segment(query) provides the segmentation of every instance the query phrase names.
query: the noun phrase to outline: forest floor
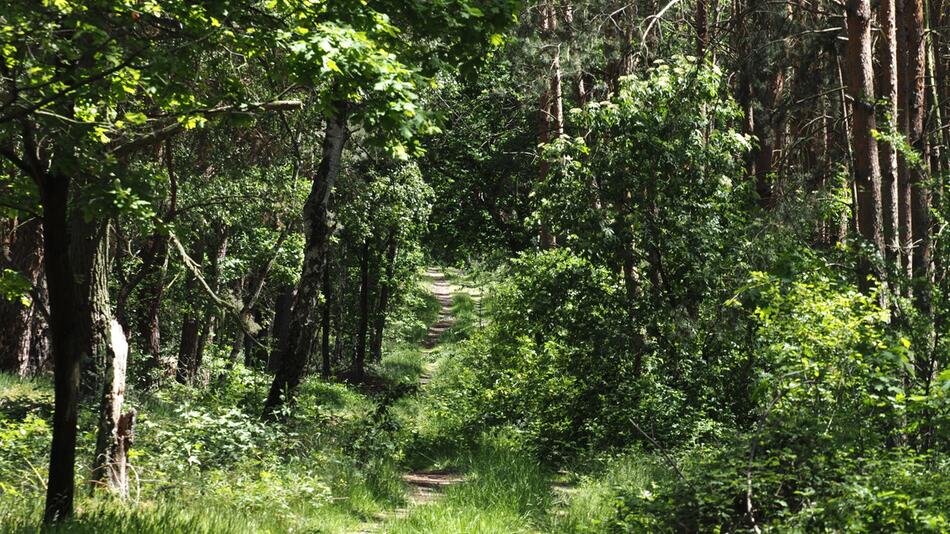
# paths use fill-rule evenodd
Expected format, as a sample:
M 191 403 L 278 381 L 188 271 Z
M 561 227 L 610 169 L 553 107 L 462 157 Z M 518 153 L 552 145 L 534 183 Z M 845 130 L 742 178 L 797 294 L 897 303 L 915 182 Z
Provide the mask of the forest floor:
M 271 380 L 269 373 L 228 361 L 226 350 L 210 351 L 204 379 L 192 387 L 173 383 L 157 390 L 136 389 L 128 400 L 142 418 L 133 453 L 136 482 L 133 499 L 121 504 L 102 494 L 77 493 L 77 517 L 56 532 L 110 534 L 125 533 L 244 534 L 250 532 L 295 532 L 417 534 L 513 534 L 597 532 L 596 525 L 614 513 L 615 487 L 647 489 L 652 479 L 642 455 L 625 456 L 595 469 L 555 473 L 543 465 L 533 444 L 516 427 L 484 428 L 466 418 L 472 401 L 471 372 L 467 362 L 481 329 L 489 323 L 481 304 L 485 284 L 474 275 L 451 269 L 428 269 L 420 279 L 407 314 L 394 319 L 393 331 L 400 333 L 368 371 L 372 381 L 359 385 L 312 376 L 301 385 L 297 410 L 287 422 L 277 426 L 260 421 L 259 413 Z M 45 490 L 43 470 L 49 448 L 53 385 L 45 378 L 26 379 L 0 374 L 0 532 L 37 533 Z M 78 458 L 89 458 L 94 445 L 94 432 L 81 432 Z M 81 428 L 94 428 L 94 409 L 81 412 Z

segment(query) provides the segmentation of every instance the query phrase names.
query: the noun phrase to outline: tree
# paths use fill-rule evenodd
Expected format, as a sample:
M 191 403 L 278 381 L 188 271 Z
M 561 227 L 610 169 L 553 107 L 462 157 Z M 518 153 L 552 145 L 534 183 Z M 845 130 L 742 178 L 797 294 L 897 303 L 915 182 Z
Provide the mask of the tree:
M 887 121 L 886 131 L 893 135 L 897 134 L 898 102 L 898 54 L 896 0 L 883 0 L 879 6 L 879 18 L 882 31 L 882 38 L 879 46 L 881 71 L 881 95 L 887 102 L 885 117 Z M 893 143 L 886 142 L 879 145 L 881 150 L 883 236 L 887 260 L 892 264 L 899 260 L 900 243 L 898 201 L 898 150 Z
M 846 5 L 848 33 L 848 91 L 853 100 L 852 107 L 855 163 L 854 170 L 857 193 L 857 215 L 859 232 L 864 239 L 871 243 L 875 254 L 883 254 L 883 241 L 880 163 L 876 141 L 873 135 L 876 125 L 874 109 L 874 88 L 870 32 L 872 15 L 869 0 L 850 0 Z M 859 272 L 863 284 L 867 287 L 866 279 L 872 272 L 873 260 L 865 260 Z

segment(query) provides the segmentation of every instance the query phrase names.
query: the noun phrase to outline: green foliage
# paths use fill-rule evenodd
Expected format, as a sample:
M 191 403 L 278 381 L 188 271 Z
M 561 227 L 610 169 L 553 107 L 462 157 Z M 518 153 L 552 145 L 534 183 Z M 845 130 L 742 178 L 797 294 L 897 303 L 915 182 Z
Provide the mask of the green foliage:
M 525 255 L 514 263 L 511 280 L 497 289 L 489 306 L 493 317 L 483 336 L 475 338 L 466 354 L 465 365 L 471 368 L 478 381 L 470 386 L 490 421 L 519 420 L 543 455 L 560 454 L 607 435 L 599 435 L 589 416 L 600 412 L 601 407 L 612 402 L 616 384 L 635 380 L 622 333 L 624 314 L 616 280 L 611 274 L 564 250 Z
M 11 301 L 18 301 L 23 306 L 30 306 L 31 302 L 31 298 L 29 294 L 32 287 L 31 283 L 22 274 L 10 269 L 2 269 L 0 272 L 0 298 Z
M 51 428 L 46 420 L 30 413 L 21 420 L 11 419 L 0 420 L 0 448 L 3 452 L 0 456 L 0 492 L 4 499 L 14 498 L 37 491 L 46 482 L 32 461 L 36 460 L 35 451 L 47 449 L 51 440 Z
M 412 343 L 421 343 L 424 339 L 429 326 L 437 321 L 440 309 L 440 305 L 436 297 L 421 283 L 416 280 L 405 285 L 403 293 L 401 313 L 394 313 L 391 322 L 391 330 L 397 339 L 403 339 Z
M 452 304 L 450 310 L 453 322 L 449 330 L 442 334 L 446 341 L 456 341 L 467 339 L 473 335 L 482 324 L 482 319 L 480 315 L 481 305 L 480 298 L 477 300 L 468 293 L 463 291 L 452 293 Z
M 378 405 L 371 398 L 349 387 L 313 379 L 303 385 L 299 402 L 306 407 L 284 425 L 266 424 L 258 417 L 269 377 L 239 366 L 207 388 L 163 388 L 158 396 L 131 399 L 139 414 L 135 444 L 131 450 L 133 501 L 126 506 L 100 497 L 79 499 L 77 520 L 62 526 L 65 532 L 119 532 L 129 528 L 144 532 L 244 532 L 248 528 L 278 532 L 308 530 L 348 533 L 363 519 L 401 500 L 404 492 L 395 467 L 401 453 L 391 431 L 374 420 Z M 42 502 L 49 439 L 52 397 L 47 384 L 4 378 L 0 383 L 0 445 L 0 522 L 14 531 L 34 532 L 42 510 L 27 505 Z M 93 433 L 82 433 L 79 456 L 82 461 L 91 456 Z M 83 412 L 83 422 L 95 414 Z
M 535 194 L 539 220 L 551 224 L 551 231 L 564 236 L 568 245 L 600 255 L 619 247 L 625 240 L 633 239 L 639 248 L 658 247 L 669 268 L 683 272 L 668 273 L 669 283 L 682 279 L 683 287 L 672 287 L 668 291 L 685 292 L 690 285 L 710 283 L 699 268 L 701 258 L 713 258 L 735 224 L 744 193 L 737 182 L 741 153 L 749 148 L 749 140 L 737 131 L 740 112 L 723 88 L 722 72 L 715 68 L 678 56 L 668 64 L 662 62 L 641 76 L 626 78 L 612 99 L 574 110 L 575 118 L 589 135 L 575 138 L 564 136 L 545 148 L 545 156 L 552 164 L 552 173 Z
M 373 374 L 392 387 L 400 387 L 415 386 L 423 372 L 423 362 L 422 355 L 416 347 L 404 346 L 392 349 L 382 357 L 381 361 L 373 368 Z

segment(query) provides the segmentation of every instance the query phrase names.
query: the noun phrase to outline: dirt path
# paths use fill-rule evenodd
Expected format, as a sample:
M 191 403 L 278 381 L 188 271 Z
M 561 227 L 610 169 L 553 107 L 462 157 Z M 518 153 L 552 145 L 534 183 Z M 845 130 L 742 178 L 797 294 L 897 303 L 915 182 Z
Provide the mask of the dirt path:
M 402 477 L 408 488 L 408 501 L 406 506 L 380 514 L 375 522 L 364 525 L 352 534 L 366 534 L 382 532 L 386 522 L 407 516 L 410 509 L 439 500 L 447 487 L 463 482 L 465 477 L 457 473 L 437 471 L 419 471 L 407 473 Z M 423 354 L 429 354 L 438 346 L 441 336 L 455 323 L 451 312 L 452 296 L 456 289 L 446 278 L 443 272 L 436 268 L 428 268 L 425 274 L 429 281 L 430 289 L 440 304 L 438 319 L 430 327 L 423 342 Z M 424 370 L 420 378 L 420 388 L 426 387 L 434 370 L 434 362 L 426 361 L 424 365 Z
M 454 322 L 451 312 L 453 288 L 446 278 L 443 272 L 431 268 L 426 271 L 426 276 L 429 280 L 430 290 L 441 305 L 437 321 L 431 325 L 423 342 L 423 346 L 427 352 L 436 347 L 442 334 L 451 327 Z

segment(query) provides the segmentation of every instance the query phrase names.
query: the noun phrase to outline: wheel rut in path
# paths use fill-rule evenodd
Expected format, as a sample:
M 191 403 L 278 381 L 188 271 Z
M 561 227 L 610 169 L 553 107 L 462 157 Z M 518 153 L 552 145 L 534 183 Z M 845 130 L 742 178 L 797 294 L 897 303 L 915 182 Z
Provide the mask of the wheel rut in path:
M 352 534 L 366 534 L 382 532 L 386 522 L 406 517 L 412 508 L 435 502 L 443 496 L 443 492 L 450 486 L 464 482 L 464 476 L 458 473 L 438 470 L 409 472 L 402 477 L 408 488 L 408 501 L 406 506 L 380 514 L 375 522 L 366 524 Z M 430 326 L 423 341 L 423 354 L 429 354 L 438 346 L 442 335 L 455 323 L 451 311 L 453 294 L 455 289 L 440 269 L 428 268 L 425 274 L 429 281 L 429 288 L 440 304 L 440 310 L 436 322 Z M 426 361 L 419 383 L 421 389 L 429 383 L 434 367 L 434 363 Z

